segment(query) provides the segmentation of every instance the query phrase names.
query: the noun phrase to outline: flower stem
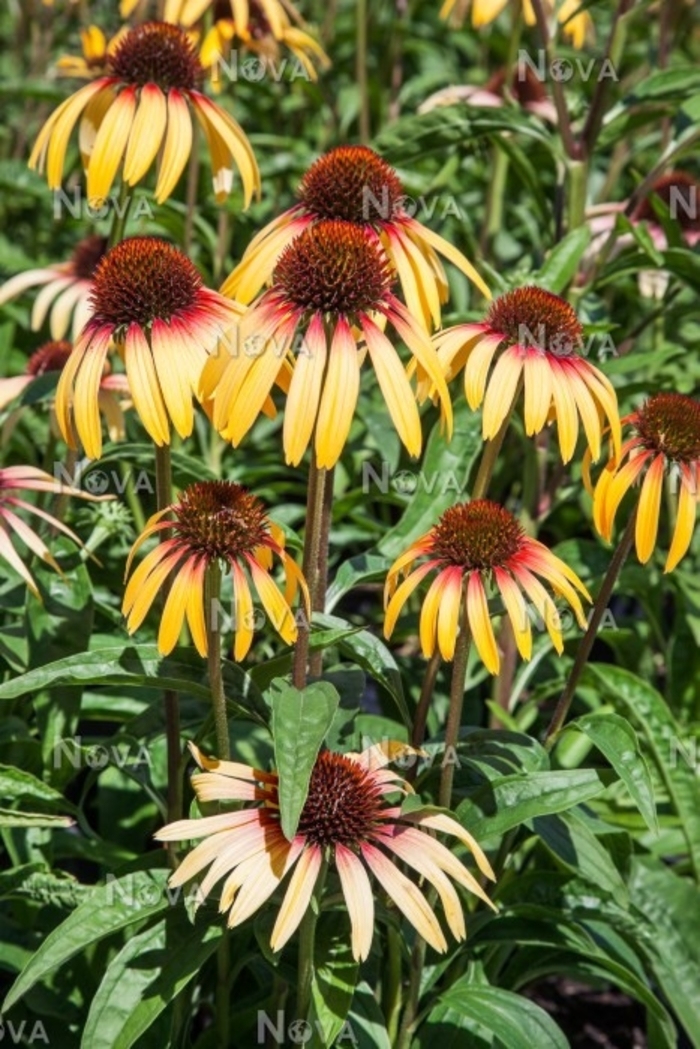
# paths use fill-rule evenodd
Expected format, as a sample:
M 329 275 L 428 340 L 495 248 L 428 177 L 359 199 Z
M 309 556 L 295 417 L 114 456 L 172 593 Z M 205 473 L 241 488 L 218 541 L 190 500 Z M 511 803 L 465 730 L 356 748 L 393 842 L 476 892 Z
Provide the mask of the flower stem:
M 181 751 L 179 706 L 177 694 L 171 690 L 165 690 L 163 695 L 165 713 L 167 757 L 167 798 L 168 822 L 173 822 L 181 818 L 182 802 L 182 785 L 180 771 L 180 755 Z M 161 510 L 170 505 L 172 496 L 172 481 L 170 451 L 170 445 L 155 446 L 156 482 L 156 495 L 157 509 Z M 161 590 L 163 602 L 167 596 L 168 584 L 166 580 Z M 167 528 L 161 534 L 161 542 L 169 536 Z
M 554 76 L 551 81 L 551 87 L 557 115 L 559 131 L 566 154 L 571 159 L 577 159 L 580 155 L 580 144 L 574 135 L 562 83 Z M 542 0 L 532 0 L 532 8 L 535 15 L 538 29 L 547 61 L 547 66 L 551 69 L 555 60 L 555 54 L 547 22 L 547 17 Z
M 465 681 L 471 636 L 465 616 L 456 643 L 452 671 L 448 717 L 445 733 L 445 759 L 442 767 L 439 792 L 439 806 L 450 808 L 455 766 L 453 760 L 446 760 L 454 750 L 459 737 L 465 689 Z
M 217 981 L 215 994 L 216 1010 L 216 1022 L 218 1035 L 217 1044 L 219 1049 L 228 1049 L 230 1042 L 230 999 L 229 988 L 230 966 L 230 943 L 229 930 L 226 928 L 217 949 Z
M 115 209 L 109 239 L 109 249 L 113 248 L 123 240 L 132 198 L 128 194 L 128 188 L 126 182 L 122 179 L 120 187 L 118 203 Z
M 587 629 L 580 643 L 571 672 L 558 702 L 544 738 L 544 745 L 549 751 L 554 746 L 568 713 L 581 675 L 588 660 L 601 622 L 620 572 L 633 545 L 637 513 L 636 508 L 631 514 L 619 544 L 614 553 L 593 607 Z
M 317 467 L 315 459 L 312 458 L 309 474 L 307 498 L 307 522 L 304 545 L 303 564 L 303 573 L 307 582 L 312 610 L 317 607 L 320 572 L 319 558 L 323 525 L 325 490 L 325 469 Z M 292 676 L 294 687 L 302 689 L 306 686 L 309 648 L 310 623 L 300 623 L 294 656 Z
M 311 993 L 314 968 L 314 951 L 316 927 L 320 911 L 320 902 L 327 871 L 327 861 L 324 857 L 317 879 L 309 907 L 302 921 L 300 928 L 298 958 L 297 1009 L 297 1017 L 301 1020 L 306 1020 L 311 1003 Z
M 370 127 L 369 98 L 367 72 L 367 30 L 368 8 L 367 0 L 357 0 L 356 11 L 356 80 L 359 102 L 359 139 L 361 144 L 366 144 L 370 138 Z
M 318 572 L 312 606 L 312 611 L 324 612 L 328 578 L 328 562 L 330 529 L 332 518 L 334 467 L 323 471 L 324 475 L 322 483 L 323 491 L 323 500 L 318 553 Z M 309 660 L 309 672 L 312 677 L 320 676 L 322 669 L 323 652 L 319 651 L 311 654 Z
M 207 640 L 207 655 L 209 680 L 212 698 L 217 750 L 217 756 L 223 760 L 230 760 L 230 743 L 221 662 L 221 635 L 218 619 L 218 606 L 221 587 L 221 568 L 217 560 L 208 566 L 205 584 L 205 624 Z
M 411 738 L 411 744 L 415 747 L 420 747 L 425 737 L 427 718 L 436 678 L 441 664 L 441 657 L 437 647 L 427 665 L 414 720 Z M 415 767 L 409 771 L 415 771 Z
M 413 1026 L 417 1016 L 420 997 L 420 988 L 427 946 L 426 941 L 421 937 L 417 937 L 411 957 L 408 997 L 398 1036 L 395 1045 L 395 1049 L 409 1049 L 413 1034 Z
M 387 929 L 387 965 L 382 981 L 382 1004 L 389 1041 L 392 1045 L 396 1038 L 401 1007 L 401 987 L 402 983 L 401 962 L 401 939 L 400 934 L 396 928 L 390 925 Z

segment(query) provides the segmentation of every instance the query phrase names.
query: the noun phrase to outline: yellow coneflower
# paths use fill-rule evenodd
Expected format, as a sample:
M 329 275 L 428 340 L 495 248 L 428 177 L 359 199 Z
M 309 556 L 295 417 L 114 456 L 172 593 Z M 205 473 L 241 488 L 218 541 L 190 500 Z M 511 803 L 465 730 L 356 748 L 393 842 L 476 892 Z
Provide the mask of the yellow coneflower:
M 0 289 L 0 306 L 30 288 L 39 286 L 43 288 L 38 295 L 32 312 L 31 323 L 32 330 L 39 330 L 50 310 L 50 331 L 52 339 L 59 341 L 66 335 L 72 317 L 73 340 L 87 322 L 91 312 L 89 300 L 95 268 L 107 250 L 107 238 L 92 234 L 78 243 L 69 261 L 23 272 L 9 279 Z
M 608 378 L 581 355 L 583 329 L 572 307 L 558 296 L 538 287 L 525 287 L 507 293 L 494 300 L 484 322 L 457 325 L 437 334 L 434 341 L 448 381 L 464 368 L 465 395 L 471 408 L 476 409 L 483 403 L 483 437 L 489 439 L 496 435 L 507 416 L 522 379 L 524 386 L 524 412 L 526 433 L 530 436 L 539 433 L 551 420 L 556 420 L 562 460 L 568 463 L 574 454 L 578 437 L 580 417 L 593 460 L 600 457 L 602 431 L 605 419 L 611 428 L 615 447 L 620 448 L 620 427 L 616 394 Z M 421 395 L 428 395 L 428 383 L 422 381 Z M 489 379 L 489 370 L 497 354 L 498 358 Z
M 448 283 L 438 255 L 445 257 L 471 280 L 487 299 L 492 298 L 488 288 L 474 267 L 459 250 L 417 220 L 405 207 L 406 195 L 398 175 L 377 153 L 365 146 L 344 146 L 330 151 L 315 162 L 303 177 L 299 190 L 300 202 L 286 211 L 255 236 L 241 260 L 222 287 L 222 292 L 244 303 L 249 303 L 270 277 L 283 250 L 295 236 L 318 221 L 335 219 L 354 223 L 379 240 L 396 270 L 409 310 L 428 330 L 441 324 L 441 304 L 448 299 Z
M 57 518 L 21 497 L 24 492 L 44 492 L 73 496 L 93 501 L 102 501 L 110 496 L 97 497 L 64 484 L 42 470 L 29 466 L 12 466 L 0 468 L 0 559 L 8 564 L 22 579 L 33 594 L 39 598 L 38 587 L 26 564 L 26 555 L 20 558 L 11 541 L 12 532 L 27 549 L 60 574 L 61 568 L 42 539 L 15 511 L 19 510 L 36 516 L 67 536 L 82 548 L 83 544 L 77 535 Z
M 700 403 L 690 397 L 674 393 L 660 393 L 650 398 L 642 407 L 624 418 L 622 422 L 632 427 L 633 435 L 624 442 L 617 457 L 613 458 L 601 474 L 594 492 L 594 522 L 597 529 L 606 540 L 610 541 L 617 512 L 626 493 L 641 479 L 635 533 L 636 552 L 640 562 L 647 563 L 656 545 L 661 509 L 661 500 L 665 477 L 670 477 L 677 487 L 676 521 L 664 571 L 671 572 L 688 551 L 695 526 L 700 464 Z
M 410 455 L 418 456 L 422 443 L 421 423 L 415 395 L 398 354 L 377 320 L 389 321 L 436 387 L 450 434 L 452 417 L 449 395 L 435 353 L 425 332 L 391 290 L 393 273 L 378 240 L 366 229 L 345 221 L 331 220 L 308 226 L 284 251 L 275 268 L 272 285 L 241 318 L 237 344 L 210 358 L 202 373 L 202 394 L 212 399 L 214 426 L 236 446 L 254 423 L 286 358 L 294 360 L 284 416 L 283 442 L 287 461 L 295 466 L 303 456 L 315 431 L 314 445 L 318 467 L 332 467 L 343 450 L 358 399 L 362 356 L 357 349 L 364 346 L 373 366 L 392 421 Z
M 298 590 L 302 592 L 308 616 L 308 591 L 302 574 L 284 548 L 284 533 L 268 518 L 263 502 L 238 484 L 223 481 L 194 483 L 182 492 L 178 502 L 152 516 L 129 554 L 126 573 L 128 577 L 135 554 L 144 541 L 165 531 L 169 535 L 150 552 L 133 572 L 126 588 L 122 608 L 130 635 L 138 629 L 167 579 L 171 577 L 172 583 L 163 610 L 158 636 L 159 651 L 166 656 L 176 646 L 186 616 L 194 643 L 201 655 L 206 657 L 208 649 L 205 616 L 204 592 L 207 569 L 214 562 L 231 571 L 234 593 L 234 659 L 241 660 L 248 654 L 253 638 L 253 603 L 249 577 L 273 626 L 287 644 L 293 644 L 297 636 L 297 624 L 291 606 Z M 285 571 L 286 591 L 282 595 L 270 574 L 273 555 L 279 558 Z M 217 616 L 218 610 L 211 608 L 207 614 Z
M 193 44 L 183 29 L 165 22 L 152 22 L 134 27 L 121 38 L 113 53 L 105 54 L 106 74 L 87 84 L 59 106 L 42 127 L 29 160 L 29 167 L 47 171 L 49 187 L 60 188 L 67 146 L 72 129 L 80 117 L 79 140 L 83 166 L 87 174 L 87 194 L 90 202 L 104 202 L 123 163 L 123 180 L 132 187 L 142 179 L 161 152 L 155 197 L 159 204 L 171 196 L 190 154 L 193 135 L 190 106 L 205 133 L 213 166 L 213 182 L 217 200 L 224 200 L 232 188 L 234 163 L 242 176 L 245 206 L 260 189 L 260 177 L 253 151 L 242 129 L 231 116 L 197 89 L 204 72 Z
M 432 529 L 409 547 L 393 564 L 388 574 L 385 591 L 385 637 L 391 637 L 400 612 L 410 595 L 428 574 L 437 572 L 423 603 L 420 618 L 420 640 L 424 657 L 429 658 L 437 648 L 445 660 L 453 659 L 457 635 L 460 631 L 469 628 L 480 657 L 491 674 L 498 674 L 500 659 L 489 615 L 487 595 L 489 584 L 499 593 L 512 626 L 519 653 L 527 661 L 532 656 L 532 631 L 524 594 L 529 599 L 542 619 L 557 652 L 563 651 L 559 614 L 553 601 L 538 576 L 570 604 L 581 627 L 585 628 L 586 620 L 577 591 L 590 601 L 588 592 L 576 574 L 540 542 L 528 536 L 510 512 L 490 500 L 476 500 L 449 508 Z M 412 563 L 423 556 L 429 559 L 409 572 Z
M 149 435 L 159 446 L 170 443 L 170 421 L 181 438 L 189 436 L 194 425 L 193 397 L 208 350 L 216 345 L 218 338 L 233 324 L 238 314 L 232 302 L 204 287 L 198 271 L 182 252 L 158 238 L 136 237 L 121 242 L 104 257 L 96 270 L 92 295 L 93 316 L 80 335 L 59 381 L 56 397 L 57 420 L 68 446 L 76 447 L 76 432 L 89 458 L 100 458 L 102 442 L 98 408 L 100 383 L 107 354 L 113 346 L 123 355 L 126 374 L 134 406 Z
M 588 10 L 580 10 L 583 6 L 582 0 L 546 0 L 546 5 L 549 14 L 556 14 L 556 20 L 562 27 L 564 32 L 571 40 L 573 46 L 579 50 L 583 47 L 588 37 L 592 36 L 594 25 Z M 440 10 L 440 18 L 449 19 L 454 26 L 462 25 L 471 6 L 472 24 L 477 29 L 494 21 L 506 7 L 508 0 L 444 0 Z M 531 0 L 523 0 L 523 13 L 526 24 L 535 25 L 537 20 Z
M 368 958 L 375 929 L 375 900 L 370 874 L 427 943 L 440 953 L 447 951 L 447 942 L 436 915 L 423 890 L 398 868 L 402 863 L 436 890 L 450 931 L 458 942 L 467 937 L 464 915 L 455 884 L 494 907 L 475 877 L 433 833 L 449 834 L 471 852 L 481 873 L 494 881 L 492 866 L 473 836 L 452 817 L 424 807 L 403 814 L 397 802 L 386 797 L 413 793 L 409 783 L 385 767 L 396 753 L 416 751 L 396 744 L 351 754 L 322 751 L 316 760 L 296 835 L 291 842 L 285 838 L 280 824 L 277 775 L 234 762 L 208 758 L 190 743 L 191 752 L 203 772 L 191 779 L 199 802 L 254 802 L 239 810 L 170 824 L 155 835 L 160 842 L 202 839 L 169 879 L 172 887 L 180 886 L 209 868 L 199 886 L 198 903 L 224 878 L 218 910 L 228 913 L 228 927 L 237 926 L 261 908 L 289 874 L 287 886 L 271 937 L 272 950 L 280 951 L 296 931 L 309 906 L 324 861 L 337 873 L 350 921 L 352 953 L 358 962 Z
M 6 407 L 39 377 L 51 373 L 59 375 L 67 363 L 73 349 L 72 342 L 64 340 L 42 344 L 29 358 L 23 374 L 15 376 L 0 378 L 0 411 Z M 109 364 L 106 360 L 103 369 L 103 374 L 99 382 L 98 407 L 105 419 L 110 439 L 114 441 L 123 439 L 125 435 L 124 418 L 124 409 L 129 406 L 129 391 L 126 376 L 121 374 L 112 374 Z M 55 412 L 51 408 L 51 428 L 53 432 L 56 428 Z M 7 436 L 5 428 L 3 428 L 3 437 Z
M 295 57 L 309 80 L 317 80 L 316 63 L 322 68 L 330 67 L 330 60 L 318 42 L 303 28 L 304 22 L 292 4 L 275 0 L 221 0 L 192 3 L 185 1 L 176 20 L 182 25 L 191 26 L 208 6 L 213 8 L 214 24 L 205 35 L 200 51 L 200 58 L 204 67 L 211 70 L 213 84 L 220 86 L 220 66 L 223 59 L 230 54 L 235 41 L 239 42 L 242 48 L 258 56 L 261 62 L 277 66 L 280 60 L 280 45 L 287 47 Z
M 129 31 L 129 26 L 124 26 L 108 41 L 102 30 L 94 24 L 80 30 L 81 44 L 83 52 L 82 56 L 64 56 L 58 59 L 56 65 L 60 73 L 66 76 L 81 78 L 93 78 L 108 72 L 108 59 L 113 56 L 120 42 Z

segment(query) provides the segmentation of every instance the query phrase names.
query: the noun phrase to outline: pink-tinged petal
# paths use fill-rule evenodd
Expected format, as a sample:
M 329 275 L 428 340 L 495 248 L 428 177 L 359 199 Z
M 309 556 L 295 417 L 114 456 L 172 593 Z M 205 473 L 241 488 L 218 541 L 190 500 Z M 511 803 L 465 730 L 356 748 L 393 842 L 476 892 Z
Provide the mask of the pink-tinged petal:
M 490 879 L 495 881 L 495 875 L 485 854 L 474 837 L 456 820 L 442 813 L 425 812 L 421 810 L 417 810 L 402 817 L 406 821 L 415 823 L 422 827 L 452 835 L 464 844 L 472 853 L 481 872 Z
M 33 578 L 12 545 L 10 538 L 1 521 L 0 522 L 0 558 L 6 560 L 17 573 L 18 573 L 32 593 L 39 598 L 39 591 Z
M 236 813 L 223 813 L 213 816 L 194 819 L 185 819 L 171 823 L 162 828 L 153 835 L 157 841 L 186 841 L 204 838 L 211 834 L 215 834 L 220 831 L 233 830 L 251 814 L 242 812 Z
M 250 780 L 274 784 L 278 783 L 278 774 L 255 768 L 241 763 L 221 760 L 204 754 L 191 740 L 187 745 L 194 759 L 201 768 L 207 771 L 219 773 L 224 776 L 231 776 L 239 779 Z
M 406 877 L 380 850 L 368 843 L 362 843 L 361 854 L 367 865 L 383 888 L 399 909 L 418 932 L 437 952 L 444 953 L 447 949 L 447 943 L 434 912 L 417 886 Z
M 519 653 L 523 659 L 530 660 L 532 655 L 532 632 L 526 603 L 520 589 L 511 577 L 501 568 L 496 567 L 494 571 L 496 583 L 501 594 L 511 625 Z
M 340 844 L 335 847 L 335 862 L 351 924 L 351 941 L 353 956 L 357 961 L 363 961 L 369 956 L 374 930 L 374 899 L 370 881 L 362 862 L 351 850 Z
M 198 801 L 207 802 L 222 800 L 235 800 L 239 801 L 262 800 L 270 799 L 272 796 L 269 791 L 262 789 L 257 784 L 215 773 L 206 772 L 193 775 L 191 781 Z
M 455 882 L 487 904 L 491 909 L 496 910 L 495 906 L 475 877 L 453 853 L 441 842 L 415 827 L 403 827 L 404 833 L 416 852 L 425 853 L 430 859 L 437 866 Z M 489 871 L 491 870 L 487 860 L 483 857 Z
M 322 863 L 322 849 L 314 845 L 305 849 L 298 861 L 289 883 L 274 927 L 271 934 L 270 945 L 274 952 L 280 951 L 295 932 L 308 909 Z
M 390 830 L 378 830 L 373 837 L 424 878 L 436 889 L 443 907 L 448 926 L 456 940 L 460 941 L 466 938 L 466 930 L 463 911 L 457 894 L 451 882 L 432 859 L 428 850 L 420 842 L 420 848 L 416 848 L 416 842 L 410 838 L 410 832 L 397 828 Z
M 220 906 L 222 912 L 228 909 L 231 899 L 232 903 L 227 923 L 230 929 L 243 922 L 262 906 L 277 888 L 286 874 L 298 859 L 304 847 L 304 840 L 297 838 L 291 843 L 282 838 L 270 844 L 263 854 L 255 856 L 241 864 L 224 885 Z

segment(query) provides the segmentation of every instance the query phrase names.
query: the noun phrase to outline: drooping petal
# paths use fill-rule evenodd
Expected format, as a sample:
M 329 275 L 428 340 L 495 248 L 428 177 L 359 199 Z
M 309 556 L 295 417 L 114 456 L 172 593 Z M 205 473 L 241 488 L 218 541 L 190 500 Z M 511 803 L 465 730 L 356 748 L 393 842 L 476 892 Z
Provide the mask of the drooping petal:
M 280 951 L 295 932 L 308 909 L 322 863 L 322 850 L 318 845 L 306 847 L 296 865 L 280 908 L 279 913 L 271 934 L 270 945 L 273 951 Z
M 671 545 L 664 568 L 665 573 L 672 572 L 685 555 L 690 545 L 695 525 L 698 494 L 696 472 L 685 469 L 682 474 L 679 487 L 679 495 L 676 524 Z
M 472 571 L 469 576 L 466 595 L 466 607 L 470 629 L 479 655 L 490 673 L 498 674 L 500 665 L 500 659 L 494 635 L 489 616 L 487 599 L 479 571 Z
M 402 913 L 424 939 L 439 953 L 445 953 L 447 944 L 435 914 L 422 893 L 378 848 L 366 842 L 361 845 L 361 854 L 371 871 Z
M 369 956 L 374 930 L 374 899 L 370 881 L 362 862 L 351 850 L 338 843 L 335 848 L 335 862 L 351 924 L 351 940 L 353 956 L 357 961 L 363 961 Z
M 655 457 L 650 466 L 643 481 L 639 500 L 635 532 L 635 538 L 637 555 L 641 563 L 646 563 L 649 559 L 655 546 L 658 529 L 660 507 L 665 465 L 665 457 L 660 454 Z

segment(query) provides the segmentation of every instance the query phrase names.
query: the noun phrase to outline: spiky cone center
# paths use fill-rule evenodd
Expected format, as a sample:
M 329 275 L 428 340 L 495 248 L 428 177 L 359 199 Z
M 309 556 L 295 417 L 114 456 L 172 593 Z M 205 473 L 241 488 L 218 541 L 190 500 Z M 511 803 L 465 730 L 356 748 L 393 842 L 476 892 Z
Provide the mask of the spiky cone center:
M 209 563 L 216 560 L 229 561 L 254 554 L 256 549 L 270 541 L 269 523 L 264 505 L 258 498 L 236 483 L 224 481 L 206 481 L 192 484 L 182 492 L 179 501 L 173 508 L 173 534 L 195 554 L 203 555 Z
M 187 92 L 197 88 L 204 75 L 204 71 L 192 42 L 184 30 L 175 25 L 163 22 L 148 22 L 133 28 L 124 37 L 108 60 L 108 72 L 127 85 L 141 87 L 153 82 L 165 92 L 172 88 Z
M 108 238 L 98 235 L 90 235 L 79 242 L 74 249 L 71 262 L 74 274 L 79 280 L 92 280 L 94 276 L 97 266 L 107 252 Z
M 503 566 L 522 549 L 525 533 L 511 513 L 499 505 L 489 500 L 476 500 L 468 503 L 459 504 L 446 510 L 433 530 L 430 554 L 444 562 L 462 568 L 465 572 L 490 570 Z
M 370 773 L 355 761 L 345 756 L 326 751 L 320 754 L 312 771 L 308 795 L 300 819 L 298 831 L 309 843 L 324 847 L 341 844 L 349 847 L 358 846 L 370 836 L 380 821 L 382 806 L 381 795 Z
M 558 357 L 570 357 L 580 353 L 583 336 L 583 328 L 570 304 L 555 294 L 535 286 L 529 286 L 506 293 L 495 300 L 490 307 L 485 324 L 496 334 L 501 334 L 509 345 L 517 345 L 540 350 Z
M 343 146 L 330 151 L 315 162 L 304 176 L 299 188 L 299 196 L 304 208 L 317 218 L 340 219 L 362 225 L 377 226 L 390 221 L 401 209 L 405 194 L 403 185 L 392 167 L 370 148 L 363 146 Z
M 282 289 L 289 304 L 304 311 L 346 316 L 380 309 L 393 283 L 393 270 L 374 234 L 369 231 L 345 221 L 329 220 L 309 226 L 286 247 L 278 261 L 273 274 L 273 285 Z
M 655 197 L 659 198 L 669 210 L 672 219 L 678 222 L 683 230 L 700 232 L 700 182 L 685 172 L 671 172 L 654 182 L 649 192 L 634 210 L 632 219 L 658 222 L 659 218 L 652 204 Z
M 194 266 L 184 254 L 174 247 L 156 238 L 136 237 L 123 241 L 106 254 L 95 271 L 91 297 L 94 313 L 93 324 L 110 326 L 117 334 L 134 322 L 145 329 L 156 320 L 168 322 L 171 318 L 194 305 L 202 285 L 202 279 Z
M 70 356 L 72 349 L 72 343 L 66 340 L 48 342 L 39 347 L 28 359 L 25 370 L 27 374 L 33 377 L 37 377 L 49 372 L 61 371 Z
M 669 460 L 690 465 L 700 459 L 700 403 L 687 396 L 674 393 L 660 393 L 650 398 L 634 417 L 635 428 L 645 448 L 657 454 L 661 453 Z

